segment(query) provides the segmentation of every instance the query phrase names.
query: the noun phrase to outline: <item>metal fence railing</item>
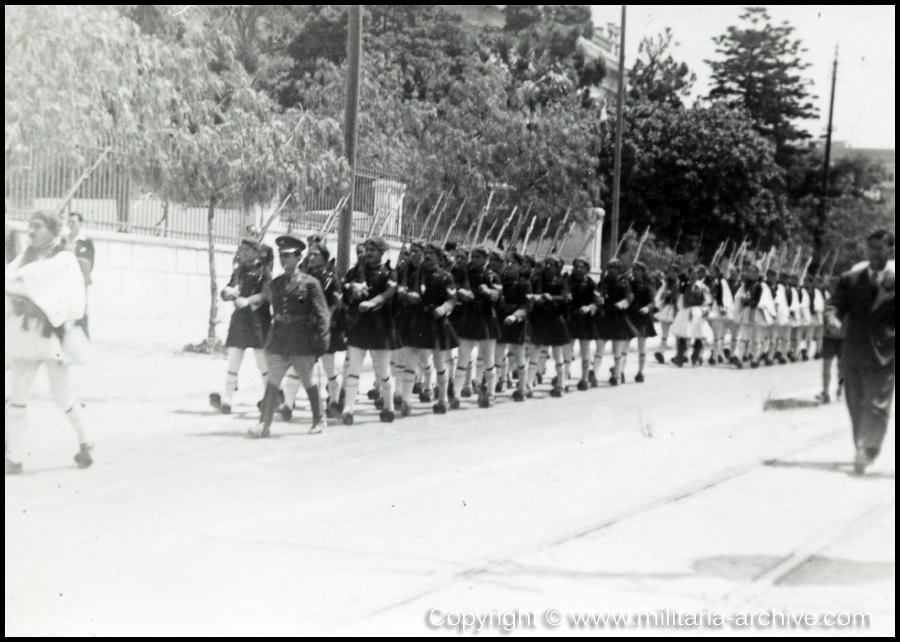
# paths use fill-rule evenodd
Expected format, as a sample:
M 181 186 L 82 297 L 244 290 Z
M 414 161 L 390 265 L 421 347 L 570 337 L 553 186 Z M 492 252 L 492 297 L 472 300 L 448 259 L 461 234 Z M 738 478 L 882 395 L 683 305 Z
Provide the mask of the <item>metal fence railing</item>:
M 169 202 L 143 190 L 122 162 L 122 150 L 115 148 L 80 185 L 65 208 L 63 213 L 80 212 L 87 228 L 186 240 L 206 241 L 207 237 L 207 209 Z M 50 149 L 7 150 L 5 172 L 5 209 L 7 217 L 20 221 L 36 209 L 57 210 L 82 175 L 104 152 L 104 147 L 80 148 L 78 157 L 61 155 Z M 354 235 L 363 238 L 377 219 L 383 236 L 390 240 L 398 240 L 414 232 L 417 222 L 404 220 L 403 202 L 406 186 L 398 177 L 373 169 L 358 168 L 355 175 Z M 280 227 L 313 230 L 321 228 L 328 214 L 342 198 L 339 185 L 302 196 L 301 202 L 291 201 L 280 215 Z M 213 222 L 213 239 L 221 243 L 236 243 L 244 232 L 248 219 L 239 207 L 218 207 Z

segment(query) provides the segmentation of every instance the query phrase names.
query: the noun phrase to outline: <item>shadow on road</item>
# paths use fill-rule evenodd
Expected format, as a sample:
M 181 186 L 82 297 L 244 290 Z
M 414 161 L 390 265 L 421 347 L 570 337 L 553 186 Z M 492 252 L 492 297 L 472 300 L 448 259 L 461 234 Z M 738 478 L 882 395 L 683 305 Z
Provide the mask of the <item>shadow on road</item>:
M 799 469 L 841 473 L 855 478 L 876 480 L 883 479 L 895 479 L 895 472 L 870 472 L 863 475 L 856 475 L 853 470 L 854 466 L 852 462 L 817 462 L 795 461 L 767 460 L 764 465 L 775 468 L 795 468 Z
M 765 402 L 763 411 L 773 411 L 790 410 L 810 408 L 815 408 L 824 404 L 816 400 L 788 398 L 783 399 L 770 399 Z
M 867 562 L 852 560 L 836 559 L 815 555 L 804 563 L 777 581 L 777 586 L 835 585 L 862 584 L 887 580 L 895 575 L 895 562 Z M 734 581 L 749 581 L 758 577 L 783 561 L 782 557 L 761 555 L 751 556 L 738 556 L 721 556 L 701 559 L 694 562 L 693 568 L 698 574 L 716 577 Z

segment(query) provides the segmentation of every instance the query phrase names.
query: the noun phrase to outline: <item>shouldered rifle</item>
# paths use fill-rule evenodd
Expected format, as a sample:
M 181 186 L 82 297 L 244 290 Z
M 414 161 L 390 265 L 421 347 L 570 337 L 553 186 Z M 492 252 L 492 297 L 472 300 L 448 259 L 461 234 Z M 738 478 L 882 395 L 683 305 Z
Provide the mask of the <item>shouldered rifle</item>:
M 625 234 L 621 238 L 618 243 L 617 247 L 614 254 L 612 258 L 616 259 L 623 246 L 625 241 L 630 233 L 633 226 L 633 220 Z
M 568 207 L 562 221 L 558 227 L 551 241 L 550 252 L 551 254 L 553 251 L 554 246 L 555 248 L 560 235 L 565 227 L 567 221 L 570 215 L 572 208 Z
M 258 236 L 258 242 L 262 242 L 266 232 L 278 214 L 284 207 L 288 201 L 293 196 L 293 192 L 289 192 L 281 203 L 269 216 L 264 225 L 261 229 Z
M 452 231 L 454 227 L 458 221 L 460 217 L 468 197 L 465 197 L 462 202 L 458 210 L 456 215 L 447 230 L 443 240 L 442 247 L 447 243 L 450 237 Z
M 510 214 L 503 223 L 496 239 L 496 243 L 499 247 L 499 244 L 502 239 L 503 235 L 506 230 L 508 226 L 515 216 L 519 206 L 515 205 Z

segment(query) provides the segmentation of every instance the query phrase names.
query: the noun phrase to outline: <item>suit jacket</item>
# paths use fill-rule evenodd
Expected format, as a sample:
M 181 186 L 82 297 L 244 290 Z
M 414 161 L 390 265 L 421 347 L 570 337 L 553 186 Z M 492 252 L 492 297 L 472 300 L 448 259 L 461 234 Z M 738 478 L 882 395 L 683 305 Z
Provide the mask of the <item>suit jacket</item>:
M 890 282 L 877 289 L 866 266 L 843 274 L 826 306 L 826 319 L 829 324 L 842 321 L 845 334 L 841 357 L 847 366 L 893 371 L 895 347 L 895 314 L 893 272 L 889 272 L 885 280 Z

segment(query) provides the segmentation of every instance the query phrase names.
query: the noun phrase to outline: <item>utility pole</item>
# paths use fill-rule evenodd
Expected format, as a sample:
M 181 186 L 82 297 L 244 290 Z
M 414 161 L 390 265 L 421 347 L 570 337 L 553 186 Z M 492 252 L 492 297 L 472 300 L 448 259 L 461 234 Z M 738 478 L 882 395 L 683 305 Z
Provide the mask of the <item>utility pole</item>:
M 624 85 L 625 67 L 624 63 L 625 51 L 626 6 L 622 4 L 621 17 L 619 63 L 619 74 L 617 98 L 616 133 L 614 167 L 613 196 L 610 240 L 609 238 L 610 248 L 608 255 L 612 257 L 617 246 L 620 209 L 620 191 L 623 123 Z
M 836 46 L 833 68 L 829 113 L 826 135 L 826 141 L 822 181 L 822 191 L 820 199 L 819 208 L 818 225 L 816 231 L 815 246 L 815 251 L 818 256 L 822 254 L 827 216 L 827 198 L 829 187 L 829 174 L 831 149 L 833 114 L 836 79 L 838 56 L 838 47 Z
M 349 268 L 352 231 L 352 217 L 354 209 L 356 174 L 357 121 L 359 102 L 361 44 L 361 5 L 350 5 L 349 13 L 347 50 L 348 60 L 347 95 L 345 113 L 345 151 L 351 172 L 351 184 L 350 195 L 340 216 L 338 227 L 338 246 L 336 269 L 339 276 L 343 277 Z

